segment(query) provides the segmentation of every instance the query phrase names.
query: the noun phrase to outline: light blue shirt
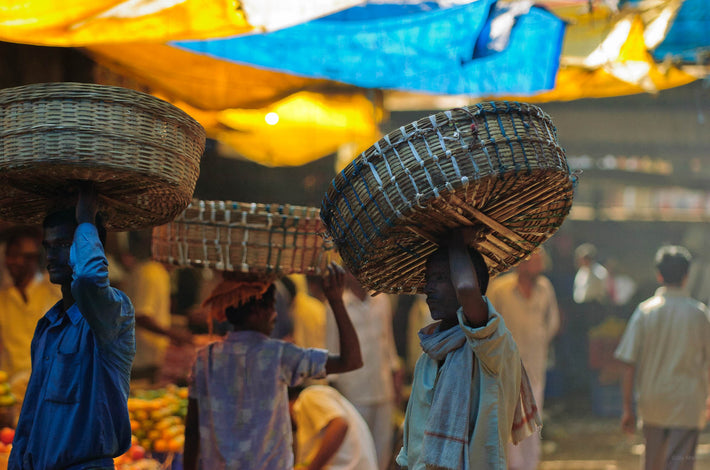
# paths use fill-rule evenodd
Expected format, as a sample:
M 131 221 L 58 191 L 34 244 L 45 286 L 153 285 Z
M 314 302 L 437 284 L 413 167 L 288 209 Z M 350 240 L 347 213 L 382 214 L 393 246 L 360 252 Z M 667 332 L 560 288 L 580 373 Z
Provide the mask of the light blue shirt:
M 521 363 L 517 347 L 502 318 L 488 301 L 489 317 L 486 325 L 475 329 L 465 324 L 462 308 L 457 313 L 459 326 L 464 331 L 467 345 L 474 356 L 474 372 L 471 378 L 461 377 L 461 380 L 470 380 L 471 400 L 470 422 L 471 436 L 464 451 L 464 460 L 467 470 L 506 470 L 506 444 L 510 440 L 515 408 L 520 393 Z M 422 441 L 437 381 L 438 363 L 423 352 L 415 367 L 411 395 L 407 406 L 404 429 L 403 446 L 397 457 L 398 464 L 411 470 L 425 470 L 425 465 L 421 459 Z
M 134 315 L 133 308 L 126 294 L 109 286 L 107 261 L 95 225 L 83 223 L 76 228 L 69 258 L 73 269 L 72 293 L 75 303 L 63 314 L 60 300 L 38 323 L 31 346 L 32 371 L 16 431 L 8 469 L 36 470 L 102 468 L 113 468 L 112 458 L 122 454 L 131 446 L 131 432 L 127 406 L 131 365 L 135 354 Z
M 321 349 L 304 349 L 283 341 L 272 339 L 257 331 L 236 331 L 228 334 L 224 341 L 214 343 L 198 351 L 193 367 L 189 396 L 198 402 L 200 445 L 200 460 L 203 468 L 211 470 L 244 469 L 280 470 L 293 468 L 292 436 L 287 386 L 301 385 L 306 378 L 324 378 L 328 352 Z

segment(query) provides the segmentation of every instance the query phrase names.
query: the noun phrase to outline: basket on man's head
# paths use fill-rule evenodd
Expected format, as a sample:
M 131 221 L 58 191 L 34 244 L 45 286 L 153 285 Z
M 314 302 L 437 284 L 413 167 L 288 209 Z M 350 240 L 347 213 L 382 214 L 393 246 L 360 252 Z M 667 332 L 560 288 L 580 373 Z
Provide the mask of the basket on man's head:
M 473 243 L 485 260 L 491 276 L 508 270 L 556 232 L 570 210 L 573 194 L 573 179 L 551 118 L 538 107 L 526 103 L 504 102 L 484 102 L 431 115 L 393 131 L 364 152 L 334 178 L 322 202 L 321 216 L 347 267 L 367 286 L 376 291 L 402 294 L 421 292 L 424 284 L 424 261 L 435 251 L 442 236 L 455 227 L 473 227 L 478 234 Z
M 192 197 L 199 172 L 199 162 L 205 146 L 205 131 L 199 123 L 174 105 L 147 94 L 119 87 L 94 84 L 62 82 L 34 84 L 0 90 L 0 114 L 13 117 L 4 120 L 3 133 L 0 137 L 0 219 L 23 223 L 40 223 L 46 214 L 76 201 L 76 186 L 91 181 L 98 194 L 98 206 L 108 230 L 135 230 L 165 223 L 171 220 L 188 205 Z

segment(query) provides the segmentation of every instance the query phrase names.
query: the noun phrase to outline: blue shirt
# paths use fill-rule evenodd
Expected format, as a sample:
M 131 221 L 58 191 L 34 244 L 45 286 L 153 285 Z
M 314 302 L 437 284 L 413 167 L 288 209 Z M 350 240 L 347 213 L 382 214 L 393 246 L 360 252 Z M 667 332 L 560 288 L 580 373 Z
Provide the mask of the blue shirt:
M 73 269 L 72 293 L 75 302 L 63 315 L 61 300 L 39 320 L 31 346 L 32 371 L 16 431 L 8 468 L 12 470 L 113 468 L 112 458 L 125 452 L 131 445 L 131 432 L 127 406 L 131 365 L 135 354 L 134 311 L 127 295 L 109 286 L 107 261 L 95 225 L 83 223 L 76 228 L 69 258 Z
M 306 378 L 325 378 L 328 351 L 314 348 L 304 349 L 290 343 L 270 338 L 257 331 L 236 331 L 229 333 L 223 341 L 213 343 L 198 351 L 193 367 L 189 396 L 198 402 L 201 468 L 212 470 L 280 470 L 293 468 L 293 453 L 291 425 L 287 387 L 302 384 Z

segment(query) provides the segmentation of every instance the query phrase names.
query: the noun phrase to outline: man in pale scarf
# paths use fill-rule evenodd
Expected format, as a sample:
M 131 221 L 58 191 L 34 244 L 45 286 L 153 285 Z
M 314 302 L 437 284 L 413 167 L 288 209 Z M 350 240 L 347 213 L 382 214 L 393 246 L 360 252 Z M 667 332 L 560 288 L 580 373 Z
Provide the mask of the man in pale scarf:
M 502 318 L 484 296 L 488 282 L 488 271 L 481 253 L 465 244 L 475 236 L 470 229 L 456 229 L 427 260 L 425 293 L 432 317 L 437 322 L 419 331 L 423 352 L 415 368 L 412 390 L 405 417 L 403 446 L 397 458 L 398 465 L 411 470 L 506 469 L 506 445 L 508 441 L 518 442 L 542 425 L 516 345 Z

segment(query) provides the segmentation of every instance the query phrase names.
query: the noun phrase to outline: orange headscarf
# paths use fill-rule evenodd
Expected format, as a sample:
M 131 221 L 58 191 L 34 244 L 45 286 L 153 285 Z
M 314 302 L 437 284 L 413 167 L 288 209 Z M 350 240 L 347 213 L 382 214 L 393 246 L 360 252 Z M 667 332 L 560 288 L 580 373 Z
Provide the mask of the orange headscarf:
M 209 309 L 208 311 L 210 318 L 222 322 L 226 320 L 225 310 L 229 307 L 238 307 L 246 303 L 251 300 L 259 298 L 266 292 L 274 279 L 269 279 L 249 277 L 244 274 L 225 271 L 222 274 L 223 279 L 221 283 L 216 286 L 208 298 L 204 300 L 202 306 Z

